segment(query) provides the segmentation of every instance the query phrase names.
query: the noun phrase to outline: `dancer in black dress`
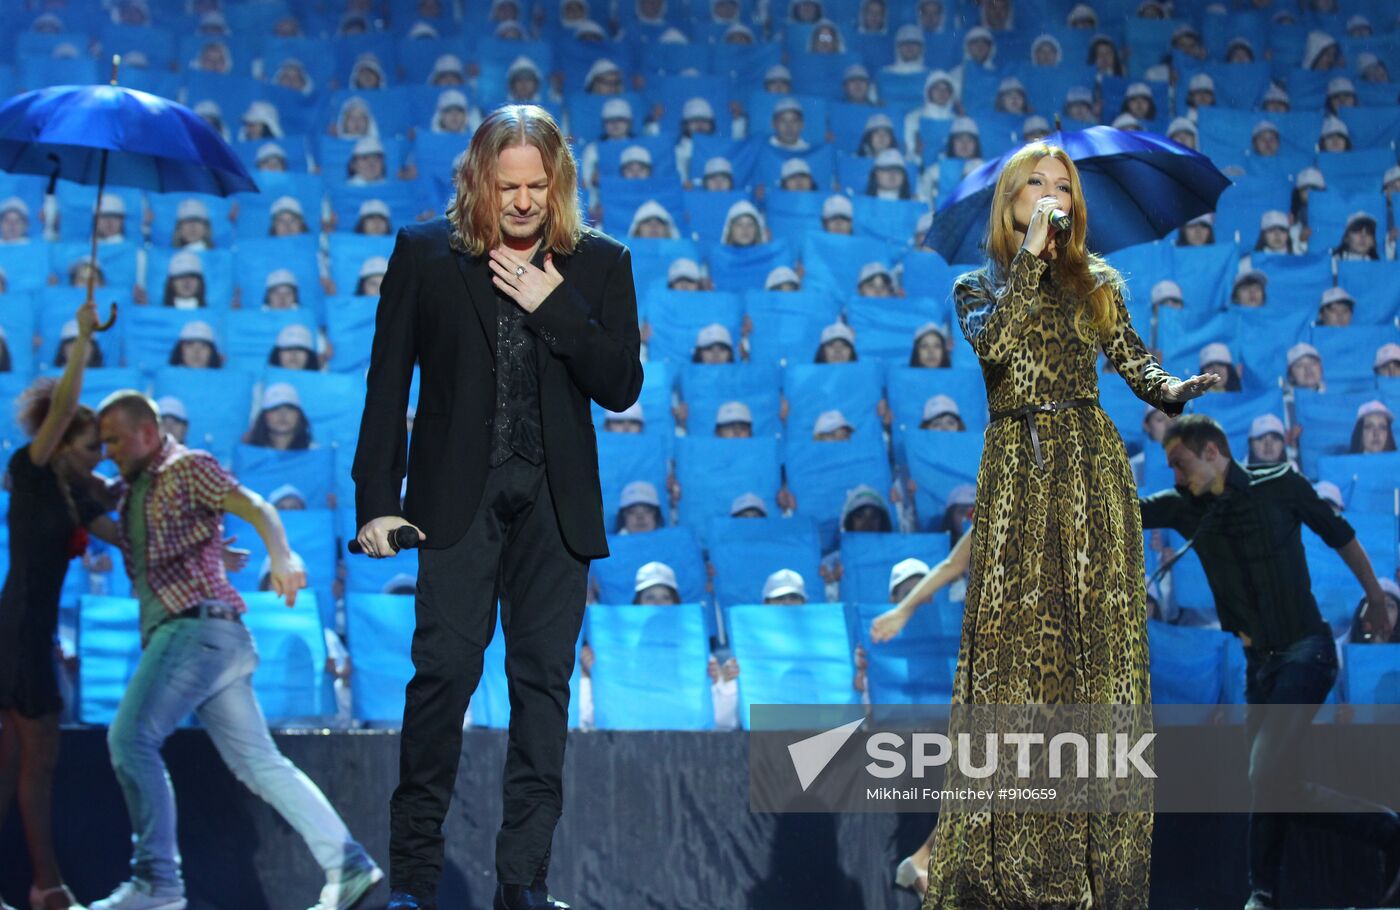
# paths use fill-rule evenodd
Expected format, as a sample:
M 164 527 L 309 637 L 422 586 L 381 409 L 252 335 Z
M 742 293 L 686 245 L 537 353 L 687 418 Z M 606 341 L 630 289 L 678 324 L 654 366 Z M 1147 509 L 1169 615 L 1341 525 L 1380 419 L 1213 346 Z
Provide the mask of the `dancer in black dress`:
M 10 458 L 6 480 L 11 496 L 8 515 L 10 568 L 0 598 L 0 823 L 16 790 L 33 871 L 30 905 L 37 910 L 59 910 L 79 905 L 64 884 L 58 867 L 52 839 L 51 793 L 59 736 L 59 713 L 63 707 L 55 669 L 55 636 L 60 596 L 69 561 L 86 550 L 87 530 L 114 540 L 116 529 L 102 500 L 103 481 L 92 472 L 102 458 L 95 413 L 78 403 L 89 346 L 98 328 L 95 305 L 89 302 L 77 310 L 78 333 L 60 379 L 39 379 L 19 398 L 19 423 L 31 439 Z

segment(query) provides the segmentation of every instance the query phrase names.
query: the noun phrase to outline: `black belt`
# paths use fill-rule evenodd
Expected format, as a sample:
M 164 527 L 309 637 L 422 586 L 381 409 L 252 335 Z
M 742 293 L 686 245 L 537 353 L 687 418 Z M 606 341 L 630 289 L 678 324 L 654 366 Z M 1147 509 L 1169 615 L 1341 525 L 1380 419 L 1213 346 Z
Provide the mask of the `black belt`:
M 201 603 L 176 613 L 172 614 L 172 618 L 181 619 L 198 619 L 203 618 L 227 620 L 241 623 L 240 613 L 232 608 L 220 603 Z
M 1097 406 L 1097 399 L 1085 398 L 1077 398 L 1056 402 L 1050 402 L 1034 405 L 1029 405 L 1007 410 L 990 412 L 990 417 L 993 422 L 1004 419 L 1024 419 L 1029 430 L 1038 469 L 1044 470 L 1039 440 L 1033 416 L 1040 413 L 1052 413 L 1071 408 Z

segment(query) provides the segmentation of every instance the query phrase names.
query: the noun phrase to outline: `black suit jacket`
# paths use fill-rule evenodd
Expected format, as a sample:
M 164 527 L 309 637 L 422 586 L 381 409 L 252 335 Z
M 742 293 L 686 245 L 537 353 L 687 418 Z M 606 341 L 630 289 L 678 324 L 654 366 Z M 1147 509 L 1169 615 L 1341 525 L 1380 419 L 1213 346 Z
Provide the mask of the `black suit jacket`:
M 353 469 L 358 526 L 380 516 L 401 515 L 424 531 L 426 548 L 447 548 L 462 537 L 478 507 L 488 466 L 494 410 L 497 303 L 487 258 L 458 253 L 449 246 L 449 222 L 440 218 L 400 229 L 382 284 L 360 433 Z M 564 541 L 577 556 L 599 558 L 608 555 L 590 399 L 610 410 L 623 410 L 638 399 L 643 377 L 631 258 L 627 247 L 600 233 L 587 230 L 571 256 L 553 258 L 565 281 L 524 321 L 536 338 L 545 463 Z M 405 418 L 414 363 L 420 367 L 420 389 L 410 450 Z M 406 469 L 409 483 L 401 511 L 399 494 Z

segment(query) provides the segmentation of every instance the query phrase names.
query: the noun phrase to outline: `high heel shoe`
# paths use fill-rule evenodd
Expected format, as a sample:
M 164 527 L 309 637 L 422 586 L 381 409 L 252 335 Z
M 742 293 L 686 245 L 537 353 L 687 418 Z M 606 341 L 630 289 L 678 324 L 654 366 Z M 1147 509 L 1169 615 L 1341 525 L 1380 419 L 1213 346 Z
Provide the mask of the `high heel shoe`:
M 912 857 L 906 857 L 898 864 L 895 875 L 895 884 L 900 887 L 909 888 L 921 897 L 927 889 L 926 874 L 914 861 Z M 925 879 L 924 887 L 920 889 L 918 885 L 921 878 Z
M 51 908 L 49 902 L 51 897 L 61 895 L 65 897 L 67 901 L 65 908 L 69 910 L 86 910 L 85 906 L 80 904 L 65 884 L 40 891 L 35 887 L 31 887 L 29 898 L 31 910 L 60 910 L 60 908 Z

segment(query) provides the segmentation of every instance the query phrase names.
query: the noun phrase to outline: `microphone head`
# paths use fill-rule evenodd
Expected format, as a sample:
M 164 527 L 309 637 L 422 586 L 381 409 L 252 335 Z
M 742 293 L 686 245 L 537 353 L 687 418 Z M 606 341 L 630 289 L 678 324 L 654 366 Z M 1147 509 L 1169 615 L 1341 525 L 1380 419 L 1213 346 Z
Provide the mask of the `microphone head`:
M 413 527 L 409 525 L 404 525 L 395 529 L 393 536 L 393 543 L 398 550 L 419 548 L 421 541 L 420 533 Z

